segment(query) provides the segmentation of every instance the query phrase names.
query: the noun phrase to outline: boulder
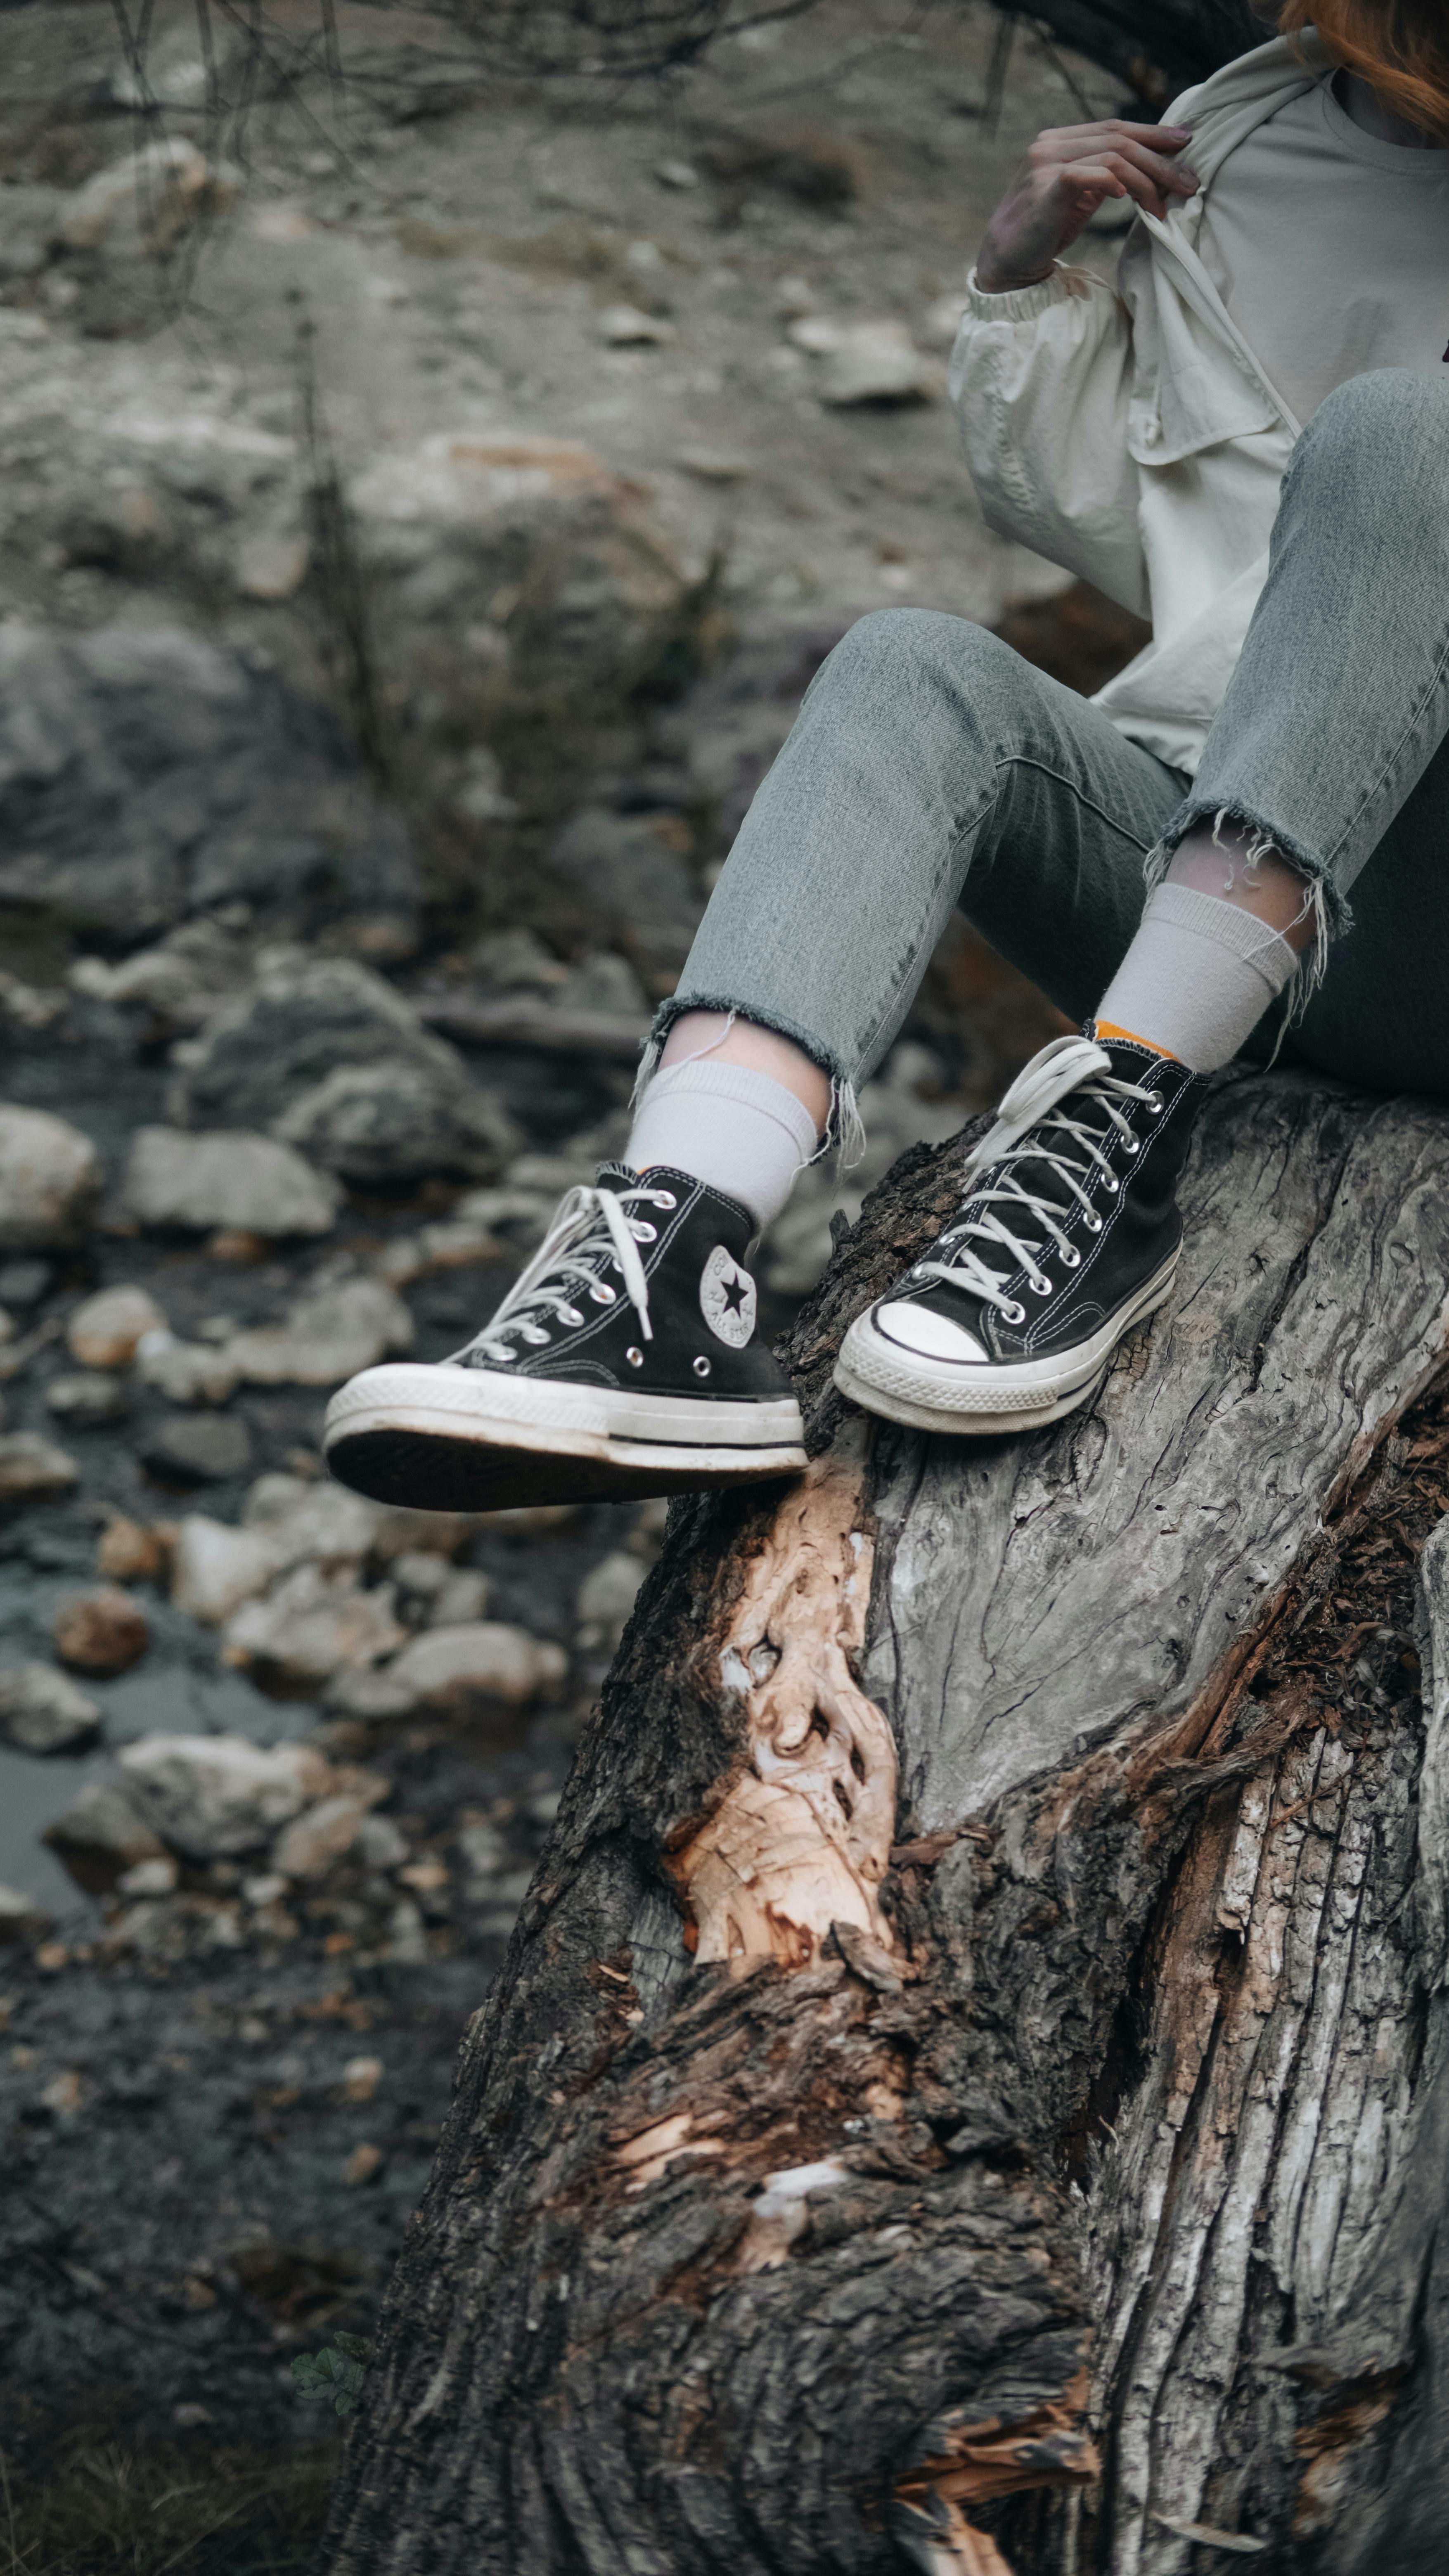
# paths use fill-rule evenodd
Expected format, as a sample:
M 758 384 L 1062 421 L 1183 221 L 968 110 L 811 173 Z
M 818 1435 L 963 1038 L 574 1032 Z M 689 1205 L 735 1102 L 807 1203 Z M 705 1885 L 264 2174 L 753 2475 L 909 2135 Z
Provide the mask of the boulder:
M 394 1651 L 406 1635 L 394 1616 L 391 1586 L 371 1592 L 359 1590 L 348 1573 L 334 1574 L 307 1563 L 286 1576 L 265 1599 L 247 1602 L 225 1623 L 223 1659 L 229 1665 L 253 1670 L 275 1688 L 307 1691 L 329 1680 L 341 1669 L 375 1664 Z
M 162 1843 L 126 1786 L 108 1779 L 86 1780 L 71 1805 L 47 1827 L 41 1837 L 57 1854 L 74 1879 L 89 1894 L 112 1889 L 128 1868 L 163 1855 Z
M 554 836 L 547 854 L 549 871 L 566 891 L 577 927 L 610 950 L 621 951 L 652 992 L 671 990 L 686 959 L 706 898 L 679 844 L 681 837 L 677 816 L 619 815 L 601 807 L 583 807 Z
M 245 1331 L 224 1346 L 224 1355 L 244 1380 L 257 1384 L 335 1385 L 386 1356 L 411 1347 L 414 1330 L 409 1309 L 393 1291 L 377 1279 L 355 1278 L 313 1291 L 293 1305 L 282 1325 Z
M 166 1328 L 166 1317 L 153 1298 L 139 1286 L 119 1284 L 87 1297 L 70 1317 L 66 1331 L 67 1344 L 73 1358 L 87 1371 L 122 1369 L 130 1364 L 144 1335 Z
M 77 1465 L 64 1451 L 38 1433 L 21 1431 L 0 1435 L 0 1509 L 13 1509 L 57 1499 L 71 1491 L 80 1480 Z
M 178 1736 L 156 1734 L 144 1737 L 123 1748 L 118 1758 L 129 1794 L 158 1839 L 140 1859 L 165 1846 L 195 1863 L 235 1857 L 263 1846 L 308 1803 L 329 1793 L 335 1777 L 322 1757 L 306 1747 L 288 1744 L 264 1748 L 241 1736 Z
M 568 1657 L 555 1645 L 534 1639 L 526 1630 L 502 1623 L 482 1621 L 432 1629 L 413 1639 L 387 1667 L 387 1678 L 410 1693 L 414 1705 L 455 1710 L 486 1701 L 523 1707 L 565 1678 Z
M 240 901 L 275 935 L 347 934 L 383 922 L 410 933 L 418 912 L 418 877 L 402 824 L 374 801 L 354 750 L 336 720 L 247 659 L 180 630 L 106 627 L 66 640 L 12 622 L 0 635 L 0 905 L 22 908 L 119 954 L 154 941 L 186 919 Z
M 447 1171 L 488 1180 L 517 1152 L 519 1140 L 505 1111 L 473 1082 L 456 1050 L 424 1029 L 414 1010 L 381 976 L 349 960 L 286 955 L 263 961 L 253 990 L 217 1013 L 191 1047 L 169 1098 L 170 1115 L 185 1128 L 243 1127 L 279 1137 L 347 1181 L 392 1185 Z
M 321 1235 L 334 1227 L 342 1193 L 332 1174 L 317 1170 L 287 1144 L 261 1134 L 231 1131 L 190 1134 L 165 1125 L 140 1128 L 134 1139 L 121 1188 L 124 1205 L 145 1227 L 203 1232 L 228 1228 L 268 1238 Z
M 144 1465 L 162 1480 L 190 1484 L 228 1479 L 245 1473 L 252 1460 L 252 1440 L 245 1422 L 233 1416 L 204 1414 L 169 1416 L 148 1432 L 139 1449 Z
M 31 1662 L 0 1672 L 0 1740 L 19 1750 L 38 1755 L 75 1753 L 94 1741 L 102 1721 L 99 1708 L 68 1675 L 45 1663 Z
M 150 1642 L 149 1622 L 140 1604 L 120 1586 L 108 1584 L 65 1596 L 56 1607 L 50 1627 L 56 1650 L 63 1664 L 98 1677 L 113 1677 L 131 1668 L 146 1652 Z
M 0 1253 L 27 1253 L 66 1248 L 82 1239 L 100 1198 L 105 1174 L 92 1141 L 68 1122 L 45 1111 L 6 1104 L 0 1107 Z

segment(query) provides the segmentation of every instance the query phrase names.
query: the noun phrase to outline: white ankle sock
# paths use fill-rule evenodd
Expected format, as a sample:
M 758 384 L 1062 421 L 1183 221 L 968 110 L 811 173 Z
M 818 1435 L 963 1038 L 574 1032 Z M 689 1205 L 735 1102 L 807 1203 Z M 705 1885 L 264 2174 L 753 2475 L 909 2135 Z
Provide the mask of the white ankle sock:
M 755 1068 L 697 1058 L 667 1068 L 653 1076 L 640 1101 L 624 1158 L 637 1171 L 658 1163 L 684 1171 L 746 1205 L 762 1232 L 783 1209 L 798 1171 L 812 1158 L 821 1142 L 813 1117 L 791 1091 Z
M 1137 931 L 1095 1014 L 1099 1031 L 1136 1038 L 1201 1074 L 1218 1069 L 1237 1053 L 1273 999 L 1283 990 L 1299 961 L 1279 932 L 1240 906 L 1191 888 L 1165 883 L 1152 891 Z

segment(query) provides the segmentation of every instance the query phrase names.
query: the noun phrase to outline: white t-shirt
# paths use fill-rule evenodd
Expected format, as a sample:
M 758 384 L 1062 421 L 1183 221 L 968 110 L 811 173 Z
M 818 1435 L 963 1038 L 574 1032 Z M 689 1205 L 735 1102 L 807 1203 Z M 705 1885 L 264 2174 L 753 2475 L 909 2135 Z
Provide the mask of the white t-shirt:
M 1349 117 L 1326 82 L 1298 96 L 1256 128 L 1220 166 L 1206 194 L 1196 247 L 1234 322 L 1277 390 L 1302 423 L 1343 379 L 1395 365 L 1449 378 L 1449 150 L 1388 144 L 1364 132 Z

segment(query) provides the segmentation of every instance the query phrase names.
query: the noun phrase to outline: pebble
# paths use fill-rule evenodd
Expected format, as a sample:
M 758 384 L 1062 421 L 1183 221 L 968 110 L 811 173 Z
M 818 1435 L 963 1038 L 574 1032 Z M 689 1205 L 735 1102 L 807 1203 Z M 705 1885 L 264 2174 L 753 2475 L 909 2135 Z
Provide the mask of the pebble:
M 359 1565 L 373 1549 L 380 1517 L 379 1506 L 331 1482 L 314 1483 L 282 1473 L 270 1473 L 259 1478 L 250 1489 L 243 1510 L 243 1526 L 248 1533 L 264 1536 L 280 1571 L 308 1561 L 334 1566 Z
M 51 1919 L 31 1896 L 0 1883 L 0 1944 L 33 1941 L 50 1929 Z
M 40 1434 L 22 1431 L 0 1435 L 0 1505 L 20 1506 L 58 1498 L 71 1491 L 79 1481 L 78 1465 L 63 1450 Z
M 130 1411 L 130 1397 L 125 1383 L 103 1369 L 88 1369 L 58 1374 L 47 1383 L 44 1394 L 47 1411 L 74 1429 L 99 1428 L 124 1420 Z
M 289 1880 L 315 1880 L 324 1877 L 336 1861 L 352 1848 L 368 1810 L 365 1800 L 354 1794 L 344 1793 L 317 1803 L 284 1828 L 272 1846 L 270 1857 L 271 1869 Z
M 5 1307 L 26 1310 L 40 1302 L 49 1290 L 53 1275 L 53 1266 L 46 1261 L 35 1259 L 18 1259 L 0 1263 L 0 1301 Z
M 296 1302 L 280 1326 L 259 1328 L 236 1336 L 223 1353 L 245 1380 L 259 1384 L 335 1385 L 390 1354 L 410 1349 L 415 1333 L 409 1309 L 382 1280 L 358 1277 L 316 1291 Z
M 181 1342 L 164 1326 L 146 1333 L 137 1348 L 137 1369 L 143 1383 L 164 1395 L 171 1402 L 183 1405 L 220 1405 L 226 1402 L 240 1382 L 240 1369 L 229 1359 L 225 1347 Z
M 101 1576 L 117 1582 L 158 1581 L 166 1570 L 170 1552 L 171 1524 L 150 1527 L 118 1514 L 109 1521 L 97 1548 L 96 1569 Z
M 458 1709 L 482 1700 L 522 1706 L 565 1678 L 568 1658 L 558 1646 L 537 1640 L 520 1627 L 486 1621 L 434 1629 L 412 1640 L 387 1668 L 387 1678 L 411 1692 L 413 1705 Z
M 98 1677 L 113 1677 L 131 1668 L 146 1652 L 150 1642 L 150 1628 L 144 1609 L 129 1593 L 114 1584 L 63 1597 L 52 1616 L 51 1631 L 58 1655 L 65 1664 Z
M 189 1514 L 178 1525 L 172 1563 L 171 1599 L 177 1608 L 205 1625 L 220 1626 L 246 1601 L 265 1591 L 280 1569 L 279 1555 L 269 1535 L 261 1531 L 232 1527 L 200 1514 Z
M 201 1414 L 169 1416 L 147 1433 L 139 1451 L 145 1466 L 162 1478 L 191 1483 L 225 1479 L 243 1474 L 252 1462 L 252 1439 L 245 1423 L 234 1416 Z
M 118 1758 L 127 1787 L 160 1841 L 184 1858 L 200 1862 L 243 1855 L 261 1847 L 311 1801 L 327 1794 L 336 1783 L 331 1767 L 311 1748 L 287 1744 L 266 1748 L 236 1735 L 190 1736 L 154 1734 L 123 1747 Z
M 223 1661 L 233 1667 L 257 1670 L 273 1687 L 309 1689 L 328 1680 L 342 1668 L 378 1663 L 404 1641 L 405 1632 L 394 1617 L 394 1595 L 389 1585 L 372 1592 L 358 1590 L 349 1572 L 333 1573 L 307 1563 L 288 1574 L 264 1600 L 249 1601 L 230 1618 L 223 1631 Z
M 126 1870 L 145 1860 L 163 1857 L 163 1846 L 133 1798 L 119 1781 L 97 1779 L 84 1782 L 72 1804 L 43 1831 L 42 1840 L 55 1850 L 79 1886 L 89 1894 L 112 1889 Z
M 672 324 L 629 305 L 617 305 L 605 309 L 598 317 L 599 334 L 606 344 L 614 346 L 668 345 L 678 337 Z
M 593 1567 L 580 1586 L 576 1601 L 579 1646 L 588 1652 L 606 1648 L 612 1653 L 618 1647 L 647 1569 L 638 1556 L 624 1550 L 614 1550 Z
M 361 1820 L 357 1835 L 358 1855 L 369 1869 L 379 1872 L 388 1872 L 399 1868 L 406 1862 L 410 1846 L 397 1825 L 388 1817 L 369 1813 Z
M 819 391 L 824 404 L 838 408 L 872 404 L 899 404 L 934 400 L 943 389 L 938 363 L 921 355 L 904 324 L 886 319 L 845 324 L 808 316 L 790 325 L 788 336 L 795 346 L 825 360 Z
M 82 1238 L 98 1203 L 104 1183 L 103 1165 L 93 1143 L 70 1123 L 45 1111 L 0 1104 L 0 1250 L 13 1253 L 41 1252 L 69 1246 Z
M 178 1882 L 179 1872 L 176 1860 L 169 1854 L 139 1862 L 124 1872 L 117 1884 L 116 1893 L 128 1900 L 164 1897 L 174 1892 Z
M 139 1286 L 121 1284 L 101 1291 L 85 1300 L 70 1317 L 65 1337 L 72 1356 L 86 1371 L 122 1369 L 130 1364 L 144 1335 L 166 1328 L 166 1317 L 153 1298 Z
M 121 1185 L 124 1205 L 143 1226 L 207 1233 L 223 1228 L 268 1238 L 321 1235 L 332 1230 L 343 1193 L 334 1178 L 315 1169 L 295 1149 L 270 1137 L 244 1131 L 189 1132 L 156 1125 L 137 1131 Z
M 43 1662 L 29 1662 L 0 1672 L 0 1739 L 20 1750 L 39 1756 L 77 1752 L 95 1740 L 101 1721 L 101 1710 L 68 1675 Z

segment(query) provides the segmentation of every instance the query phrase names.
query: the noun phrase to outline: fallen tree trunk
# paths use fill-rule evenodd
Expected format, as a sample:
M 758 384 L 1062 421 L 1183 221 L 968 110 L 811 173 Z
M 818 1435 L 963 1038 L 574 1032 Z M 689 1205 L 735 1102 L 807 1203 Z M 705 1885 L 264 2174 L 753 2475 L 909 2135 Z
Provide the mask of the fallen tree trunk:
M 1282 1073 L 1222 1084 L 1205 1109 L 1185 1190 L 1189 1242 L 1172 1304 L 1122 1352 L 1092 1408 L 1027 1439 L 961 1445 L 862 1424 L 828 1389 L 844 1323 L 938 1228 L 954 1199 L 962 1143 L 906 1155 L 838 1250 L 792 1352 L 819 1455 L 799 1485 L 679 1506 L 574 1773 L 500 1981 L 466 2037 L 454 2111 L 397 2277 L 336 2501 L 326 2565 L 350 2576 L 858 2576 L 913 2564 L 942 2576 L 1175 2576 L 1251 2553 L 1264 2568 L 1357 2576 L 1391 2546 L 1400 2571 L 1441 2566 L 1449 2544 L 1449 2472 L 1437 2419 L 1449 2357 L 1449 2064 L 1443 1998 L 1449 1823 L 1449 1570 L 1433 1529 L 1449 1504 L 1444 1118 Z M 1428 1673 L 1424 1705 L 1413 1651 L 1415 1582 Z

